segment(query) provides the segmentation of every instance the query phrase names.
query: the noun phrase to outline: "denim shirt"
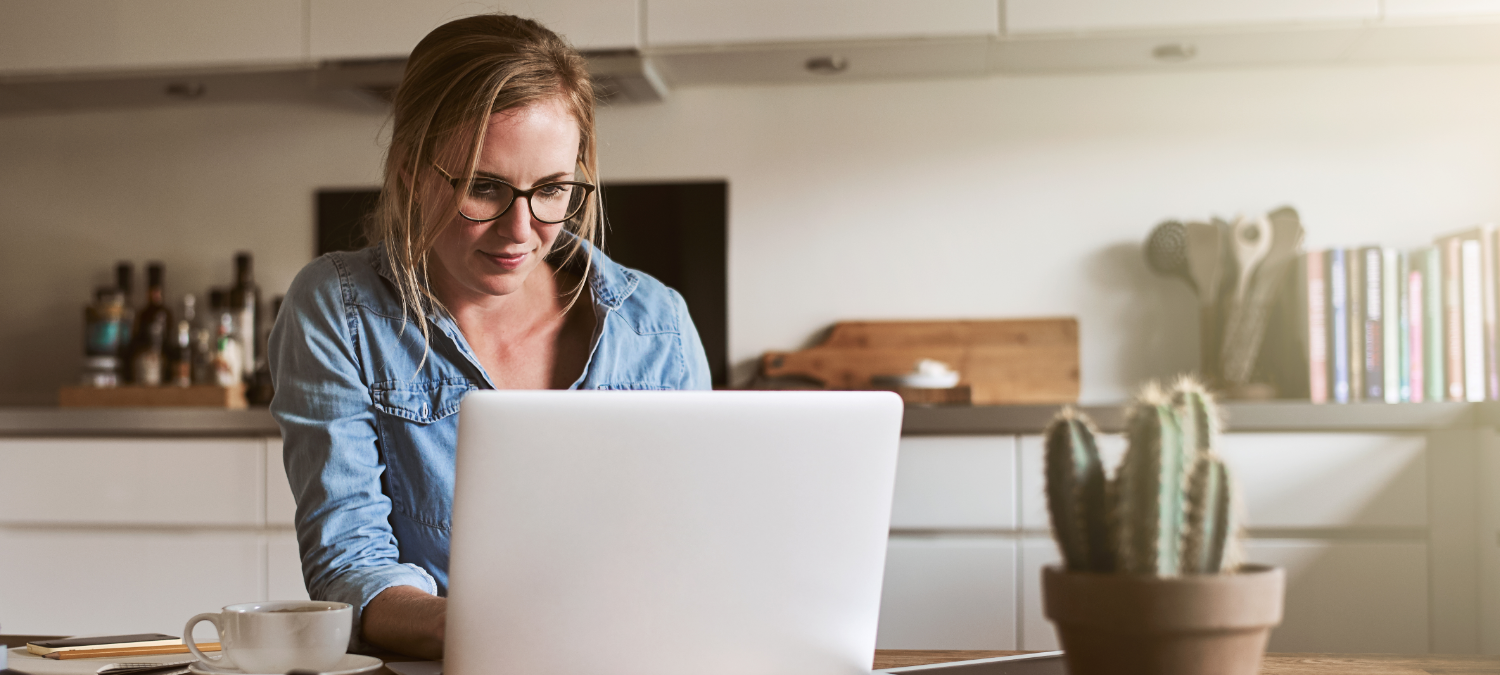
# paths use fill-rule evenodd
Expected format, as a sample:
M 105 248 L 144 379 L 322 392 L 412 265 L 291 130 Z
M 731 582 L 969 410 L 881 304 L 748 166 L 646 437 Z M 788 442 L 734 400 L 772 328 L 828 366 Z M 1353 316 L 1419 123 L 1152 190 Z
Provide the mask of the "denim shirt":
M 285 469 L 297 504 L 296 525 L 305 582 L 311 598 L 347 602 L 356 609 L 350 648 L 360 648 L 360 613 L 372 598 L 389 587 L 406 585 L 446 596 L 459 402 L 471 390 L 494 387 L 454 320 L 445 313 L 427 313 L 432 342 L 428 350 L 418 326 L 406 320 L 381 246 L 359 251 L 324 255 L 305 267 L 292 282 L 270 336 L 268 354 L 275 390 L 271 410 L 283 433 Z M 648 275 L 620 266 L 592 248 L 593 263 L 587 280 L 596 323 L 587 364 L 572 389 L 709 389 L 709 370 L 704 350 L 681 296 Z

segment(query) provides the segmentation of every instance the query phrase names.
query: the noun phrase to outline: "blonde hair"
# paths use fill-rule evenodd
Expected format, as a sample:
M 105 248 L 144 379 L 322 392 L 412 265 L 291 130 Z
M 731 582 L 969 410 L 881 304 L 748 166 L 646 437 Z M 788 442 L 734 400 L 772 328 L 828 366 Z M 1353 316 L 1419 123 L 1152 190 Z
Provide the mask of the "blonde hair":
M 425 203 L 421 196 L 439 194 L 448 184 L 431 166 L 436 162 L 463 180 L 472 180 L 490 115 L 544 101 L 559 99 L 577 121 L 580 131 L 578 158 L 579 180 L 598 184 L 594 114 L 594 94 L 584 58 L 556 34 L 531 19 L 493 13 L 455 20 L 433 30 L 414 48 L 394 97 L 392 137 L 385 162 L 383 188 L 369 225 L 369 243 L 383 243 L 407 319 L 416 318 L 426 343 L 431 339 L 424 311 L 443 307 L 428 284 L 429 257 L 438 236 L 458 212 L 458 191 L 452 199 Z M 585 287 L 592 256 L 584 242 L 593 243 L 600 229 L 598 199 L 593 199 L 565 227 L 572 232 L 564 265 L 583 250 L 585 274 L 571 292 L 570 307 Z

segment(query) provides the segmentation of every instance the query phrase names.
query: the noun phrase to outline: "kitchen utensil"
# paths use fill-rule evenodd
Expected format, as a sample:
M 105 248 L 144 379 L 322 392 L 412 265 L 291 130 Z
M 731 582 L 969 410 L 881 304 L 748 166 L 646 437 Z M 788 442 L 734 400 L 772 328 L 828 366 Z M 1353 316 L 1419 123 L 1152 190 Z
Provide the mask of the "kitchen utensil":
M 1154 271 L 1166 276 L 1180 277 L 1192 284 L 1192 279 L 1188 272 L 1186 226 L 1179 221 L 1169 220 L 1158 224 L 1149 235 L 1145 247 L 1145 253 L 1148 264 Z
M 1237 289 L 1236 296 L 1242 298 L 1233 304 L 1225 329 L 1225 340 L 1221 353 L 1223 378 L 1226 383 L 1241 387 L 1248 385 L 1264 336 L 1271 306 L 1286 276 L 1287 266 L 1292 263 L 1301 247 L 1304 232 L 1296 210 L 1286 206 L 1260 219 L 1266 224 L 1262 228 L 1268 241 L 1253 274 L 1249 276 L 1242 275 L 1246 287 L 1242 296 Z
M 958 384 L 970 386 L 974 405 L 1017 403 L 1056 403 L 1076 401 L 1079 391 L 1078 321 L 1072 318 L 1014 320 L 839 322 L 820 345 L 796 352 L 768 352 L 762 358 L 762 374 L 767 377 L 805 376 L 833 389 L 872 389 L 874 377 L 906 375 L 920 359 L 934 359 L 948 364 L 962 376 Z
M 1238 277 L 1234 291 L 1236 301 L 1243 302 L 1249 287 L 1250 279 L 1271 248 L 1273 237 L 1270 223 L 1265 215 L 1254 217 L 1239 217 L 1233 226 L 1233 249 L 1238 271 Z
M 1198 293 L 1200 316 L 1200 369 L 1202 377 L 1209 382 L 1214 382 L 1218 379 L 1219 323 L 1218 301 L 1222 274 L 1225 238 L 1221 228 L 1213 224 L 1198 222 L 1190 222 L 1185 226 L 1186 242 L 1186 257 L 1188 272 Z

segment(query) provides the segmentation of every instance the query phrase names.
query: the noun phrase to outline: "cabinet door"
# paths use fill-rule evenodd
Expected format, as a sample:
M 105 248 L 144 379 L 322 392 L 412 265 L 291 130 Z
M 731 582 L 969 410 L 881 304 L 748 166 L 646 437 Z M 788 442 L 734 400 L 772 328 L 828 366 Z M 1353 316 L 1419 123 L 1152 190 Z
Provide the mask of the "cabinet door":
M 267 600 L 307 600 L 308 595 L 303 578 L 299 550 L 295 533 L 288 531 L 276 531 L 267 535 Z
M 266 440 L 265 487 L 266 525 L 270 527 L 290 527 L 294 525 L 296 504 L 288 480 L 283 459 L 283 444 L 281 438 L 272 438 Z
M 40 3 L 28 0 L 0 0 L 0 71 L 11 73 L 126 70 L 133 69 L 300 63 L 306 60 L 303 0 L 49 0 Z
M 261 526 L 264 521 L 264 442 L 259 439 L 13 439 L 0 442 L 0 524 L 125 524 Z
M 535 19 L 561 35 L 580 50 L 636 49 L 640 46 L 639 4 L 634 0 L 374 0 L 310 0 L 310 52 L 313 59 L 405 58 L 420 40 L 433 29 L 449 21 L 472 15 L 499 11 Z
M 1011 436 L 921 436 L 902 438 L 900 447 L 891 523 L 892 529 L 1013 529 L 1016 525 L 1015 439 Z
M 1076 32 L 1163 28 L 1190 26 L 1239 26 L 1261 24 L 1272 24 L 1374 21 L 1380 17 L 1380 0 L 1262 0 L 1253 3 L 1233 0 L 1006 0 L 1005 5 L 1005 26 L 1008 34 Z
M 264 600 L 263 536 L 256 533 L 215 533 L 144 531 L 92 531 L 0 529 L 0 620 L 8 634 L 98 635 L 158 632 L 178 636 L 188 618 L 197 613 L 214 611 L 228 604 Z
M 1500 14 L 1500 0 L 1384 0 L 1385 17 L 1389 19 L 1421 18 L 1440 17 L 1456 19 L 1490 17 Z
M 877 647 L 883 649 L 1016 649 L 1016 545 L 1013 540 L 977 537 L 896 537 L 889 541 L 882 596 Z
M 792 42 L 796 41 L 979 36 L 997 35 L 999 28 L 998 3 L 990 0 L 647 0 L 646 41 L 651 47 Z
M 1427 545 L 1419 541 L 1250 540 L 1245 543 L 1246 557 L 1250 561 L 1284 567 L 1287 577 L 1283 622 L 1272 634 L 1268 651 L 1342 653 L 1369 652 L 1394 653 L 1427 653 L 1428 642 Z M 1041 594 L 1041 568 L 1061 561 L 1054 543 L 1048 539 L 1028 538 L 1021 543 L 1019 588 L 1021 604 L 1020 650 L 1050 650 L 1060 648 L 1052 623 L 1045 618 Z
M 1427 502 L 1424 435 L 1336 433 L 1230 433 L 1223 436 L 1219 449 L 1241 488 L 1247 508 L 1247 525 L 1253 528 L 1284 529 L 1378 528 L 1400 530 L 1408 534 L 1427 525 Z M 1027 530 L 1049 529 L 1044 492 L 1042 438 L 1028 435 L 1020 441 L 1021 526 Z M 1106 466 L 1113 470 L 1125 452 L 1126 440 L 1120 435 L 1103 435 L 1097 440 Z

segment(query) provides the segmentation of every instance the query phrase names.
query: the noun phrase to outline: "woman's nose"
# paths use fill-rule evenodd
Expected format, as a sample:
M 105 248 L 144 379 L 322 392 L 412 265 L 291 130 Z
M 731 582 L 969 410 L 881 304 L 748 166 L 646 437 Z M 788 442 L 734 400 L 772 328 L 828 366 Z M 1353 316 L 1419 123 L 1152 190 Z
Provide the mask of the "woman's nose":
M 533 224 L 529 197 L 521 197 L 517 196 L 509 209 L 493 223 L 499 234 L 515 241 L 522 242 L 530 240 L 530 231 Z

